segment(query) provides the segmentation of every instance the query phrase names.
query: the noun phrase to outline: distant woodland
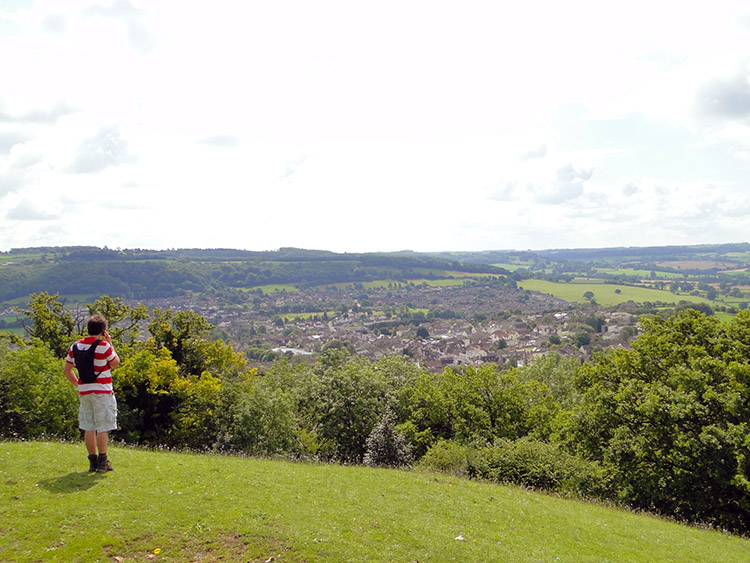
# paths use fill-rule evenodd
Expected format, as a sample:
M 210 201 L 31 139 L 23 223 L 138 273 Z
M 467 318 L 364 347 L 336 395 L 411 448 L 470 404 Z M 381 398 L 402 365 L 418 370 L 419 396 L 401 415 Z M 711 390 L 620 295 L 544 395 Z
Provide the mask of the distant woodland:
M 415 252 L 347 254 L 290 248 L 261 252 L 221 249 L 189 249 L 158 251 L 133 249 L 125 250 L 90 247 L 60 247 L 15 249 L 0 254 L 0 301 L 7 301 L 41 291 L 57 292 L 63 294 L 103 294 L 134 299 L 171 297 L 190 292 L 222 291 L 230 289 L 248 289 L 274 284 L 289 284 L 302 288 L 329 284 L 361 282 L 454 279 L 464 274 L 484 274 L 517 281 L 529 277 L 558 280 L 569 280 L 582 275 L 611 282 L 640 283 L 642 269 L 673 284 L 675 273 L 681 277 L 681 281 L 696 286 L 700 283 L 750 285 L 750 243 L 718 245 L 533 251 L 509 251 L 422 253 Z

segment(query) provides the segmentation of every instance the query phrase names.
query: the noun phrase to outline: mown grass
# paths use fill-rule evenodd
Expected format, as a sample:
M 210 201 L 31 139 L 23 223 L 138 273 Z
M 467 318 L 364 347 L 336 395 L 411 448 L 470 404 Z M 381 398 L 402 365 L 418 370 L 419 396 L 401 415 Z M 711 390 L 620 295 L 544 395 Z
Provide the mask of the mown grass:
M 499 485 L 471 481 L 439 474 L 154 451 L 112 447 L 109 453 L 117 470 L 106 474 L 87 474 L 87 462 L 82 444 L 0 442 L 0 560 L 9 561 L 269 561 L 309 562 L 316 561 L 503 561 L 648 562 L 720 561 L 730 563 L 750 560 L 750 541 L 711 530 L 699 529 L 648 516 Z
M 683 294 L 675 294 L 669 291 L 615 284 L 593 283 L 561 283 L 535 279 L 528 279 L 518 283 L 522 288 L 527 290 L 538 291 L 549 294 L 567 301 L 583 303 L 588 300 L 582 296 L 588 291 L 594 292 L 594 301 L 604 306 L 612 306 L 632 300 L 637 303 L 652 302 L 677 303 L 683 301 L 712 304 L 710 300 L 702 297 Z M 615 293 L 618 288 L 621 293 Z

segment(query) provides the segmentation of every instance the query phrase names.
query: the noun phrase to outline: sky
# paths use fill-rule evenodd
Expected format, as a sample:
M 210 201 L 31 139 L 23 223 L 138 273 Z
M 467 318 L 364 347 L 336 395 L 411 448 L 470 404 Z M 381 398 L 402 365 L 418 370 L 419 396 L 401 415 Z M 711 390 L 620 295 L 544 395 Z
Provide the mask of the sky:
M 750 241 L 750 5 L 745 0 L 690 3 L 662 0 L 618 2 L 585 1 L 299 0 L 201 2 L 161 0 L 0 0 L 0 251 L 37 246 L 86 245 L 114 248 L 223 248 L 269 250 L 290 246 L 339 252 L 512 250 L 727 243 Z

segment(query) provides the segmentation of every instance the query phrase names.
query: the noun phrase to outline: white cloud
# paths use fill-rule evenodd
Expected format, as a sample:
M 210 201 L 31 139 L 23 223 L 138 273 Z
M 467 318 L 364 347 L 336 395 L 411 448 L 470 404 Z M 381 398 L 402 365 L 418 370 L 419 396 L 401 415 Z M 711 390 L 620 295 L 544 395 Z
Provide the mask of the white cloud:
M 80 145 L 74 159 L 69 168 L 72 173 L 94 173 L 99 172 L 109 167 L 135 162 L 135 156 L 129 153 L 128 143 L 121 135 L 116 126 L 107 126 L 102 128 L 96 136 L 84 140 Z
M 750 125 L 750 66 L 746 63 L 729 77 L 713 78 L 702 85 L 697 92 L 697 102 L 699 111 L 705 115 L 722 119 L 739 120 Z
M 748 13 L 743 2 L 721 1 L 686 11 L 681 3 L 638 0 L 620 6 L 584 1 L 509 4 L 474 0 L 460 4 L 386 1 L 370 5 L 340 1 L 249 3 L 220 0 L 210 5 L 143 1 L 39 0 L 0 8 L 0 51 L 14 55 L 0 59 L 3 87 L 0 103 L 0 206 L 14 212 L 0 232 L 0 249 L 34 243 L 92 243 L 64 222 L 71 213 L 106 214 L 111 227 L 100 244 L 125 247 L 234 246 L 242 248 L 301 246 L 341 250 L 529 248 L 713 242 L 746 240 L 746 169 L 750 156 L 750 89 L 747 82 Z
M 240 144 L 240 140 L 236 136 L 232 135 L 222 134 L 206 137 L 199 140 L 200 143 L 213 146 L 224 148 L 236 147 Z
M 27 200 L 23 200 L 17 205 L 8 211 L 7 216 L 8 219 L 24 221 L 46 221 L 58 218 L 60 214 L 43 209 L 36 204 Z

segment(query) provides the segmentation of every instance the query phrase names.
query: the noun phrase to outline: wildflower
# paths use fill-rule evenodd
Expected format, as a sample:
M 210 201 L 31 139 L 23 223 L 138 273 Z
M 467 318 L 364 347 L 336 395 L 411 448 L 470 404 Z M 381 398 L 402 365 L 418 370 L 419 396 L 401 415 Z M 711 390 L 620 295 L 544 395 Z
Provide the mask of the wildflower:
M 161 548 L 158 547 L 153 550 L 153 553 L 157 555 L 161 553 Z
M 460 541 L 464 541 L 464 538 L 461 531 L 458 536 L 455 539 L 455 540 Z

